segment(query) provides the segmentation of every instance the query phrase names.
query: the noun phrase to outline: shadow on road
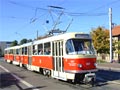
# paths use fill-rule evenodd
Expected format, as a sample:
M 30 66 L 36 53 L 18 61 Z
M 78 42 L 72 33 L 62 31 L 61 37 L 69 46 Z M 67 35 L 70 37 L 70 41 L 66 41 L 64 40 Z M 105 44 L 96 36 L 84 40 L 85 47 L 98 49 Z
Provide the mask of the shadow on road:
M 115 84 L 120 84 L 120 72 L 116 71 L 106 70 L 99 69 L 101 70 L 97 70 L 99 71 L 96 73 L 97 80 L 96 81 L 96 86 L 101 86 L 106 85 L 110 82 L 113 83 L 113 81 L 117 83 Z
M 19 81 L 10 74 L 12 73 L 10 73 L 4 72 L 6 73 L 1 73 L 0 76 L 0 88 L 3 88 L 11 86 L 11 85 L 15 85 L 15 83 L 19 83 Z
M 45 86 L 39 86 L 35 87 L 25 88 L 26 89 L 23 88 L 19 85 L 20 81 L 18 80 L 14 77 L 13 77 L 11 73 L 3 72 L 5 73 L 0 73 L 0 88 L 3 89 L 7 87 L 9 87 L 13 85 L 14 85 L 20 90 L 31 90 L 41 88 L 47 87 Z M 26 78 L 24 77 L 19 77 L 22 78 Z

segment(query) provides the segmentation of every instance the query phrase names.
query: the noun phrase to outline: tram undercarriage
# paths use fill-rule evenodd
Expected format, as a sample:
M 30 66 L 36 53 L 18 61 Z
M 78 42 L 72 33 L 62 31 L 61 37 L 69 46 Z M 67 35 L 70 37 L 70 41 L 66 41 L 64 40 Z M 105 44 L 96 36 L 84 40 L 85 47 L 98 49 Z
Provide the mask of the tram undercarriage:
M 42 68 L 36 66 L 28 65 L 29 64 L 25 65 L 21 65 L 21 62 L 19 65 L 20 67 L 24 67 L 29 70 L 34 71 L 40 72 L 42 74 L 46 76 L 51 77 L 58 79 L 63 79 L 61 80 L 67 81 L 73 83 L 78 83 L 91 84 L 93 87 L 95 85 L 96 77 L 95 72 L 91 72 L 81 73 L 72 73 L 68 72 L 70 73 L 66 72 L 56 72 L 58 73 L 58 76 L 55 76 L 54 72 L 55 74 L 55 72 L 56 71 Z M 11 63 L 13 62 L 9 60 L 5 60 L 9 63 Z M 61 75 L 59 74 L 61 73 Z
M 79 83 L 92 84 L 90 85 L 94 86 L 96 80 L 96 76 L 95 73 L 77 73 L 76 72 L 74 81 L 75 83 Z
M 93 86 L 94 86 L 96 79 L 96 77 L 95 72 L 91 72 L 81 73 L 69 73 L 61 72 L 57 72 L 53 70 L 46 69 L 37 67 L 35 66 L 31 66 L 31 69 L 27 64 L 27 69 L 32 71 L 36 71 L 41 73 L 42 74 L 46 76 L 51 77 L 62 80 L 67 81 L 69 81 L 73 83 L 78 83 L 91 84 Z M 55 75 L 55 72 L 59 74 Z

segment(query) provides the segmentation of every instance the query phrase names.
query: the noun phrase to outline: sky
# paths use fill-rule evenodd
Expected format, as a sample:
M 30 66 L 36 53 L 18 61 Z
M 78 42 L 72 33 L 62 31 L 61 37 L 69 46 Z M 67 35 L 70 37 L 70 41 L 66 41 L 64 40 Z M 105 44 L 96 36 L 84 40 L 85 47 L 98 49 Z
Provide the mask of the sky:
M 30 39 L 34 40 L 37 36 L 37 30 L 38 32 L 38 36 L 42 36 L 44 35 L 50 30 L 54 29 L 67 30 L 67 32 L 79 32 L 90 33 L 93 28 L 97 28 L 98 26 L 102 26 L 108 29 L 109 29 L 109 8 L 112 8 L 112 23 L 115 23 L 116 25 L 120 25 L 120 0 L 0 0 L 0 41 L 12 41 L 16 40 L 19 41 L 23 39 L 23 38 Z M 68 30 L 67 28 L 69 26 Z M 55 7 L 60 7 L 58 8 Z M 55 25 L 56 23 L 56 27 Z

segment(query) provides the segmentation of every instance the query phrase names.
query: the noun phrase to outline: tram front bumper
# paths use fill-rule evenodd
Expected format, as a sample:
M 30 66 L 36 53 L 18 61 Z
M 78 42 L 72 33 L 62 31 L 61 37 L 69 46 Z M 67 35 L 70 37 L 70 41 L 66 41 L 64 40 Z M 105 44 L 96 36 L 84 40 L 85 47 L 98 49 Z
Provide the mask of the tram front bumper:
M 96 77 L 95 73 L 87 73 L 86 75 L 85 73 L 84 81 L 85 83 L 89 83 L 89 82 L 97 80 L 96 79 Z

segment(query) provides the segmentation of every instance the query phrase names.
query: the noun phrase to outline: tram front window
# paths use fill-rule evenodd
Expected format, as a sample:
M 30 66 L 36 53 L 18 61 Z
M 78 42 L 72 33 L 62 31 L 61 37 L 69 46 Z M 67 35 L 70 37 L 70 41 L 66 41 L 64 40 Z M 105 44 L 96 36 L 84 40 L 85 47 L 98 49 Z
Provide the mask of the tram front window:
M 69 39 L 66 44 L 66 50 L 67 54 L 95 54 L 94 48 L 93 48 L 91 40 L 85 39 L 86 40 L 80 39 Z

